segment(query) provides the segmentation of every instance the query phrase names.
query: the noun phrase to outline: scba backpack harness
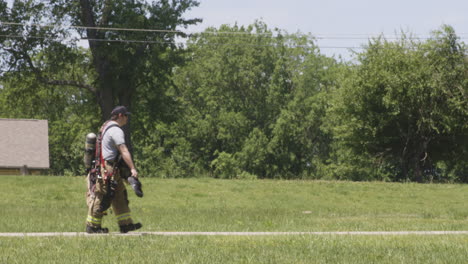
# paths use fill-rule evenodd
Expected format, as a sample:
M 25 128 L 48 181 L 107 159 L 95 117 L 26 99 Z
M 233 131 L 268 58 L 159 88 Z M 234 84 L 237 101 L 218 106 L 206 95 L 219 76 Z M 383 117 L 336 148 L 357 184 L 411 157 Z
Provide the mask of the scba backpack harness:
M 101 167 L 106 165 L 102 155 L 102 140 L 105 134 L 110 128 L 119 126 L 116 123 L 109 125 L 106 122 L 101 128 L 95 144 L 95 151 L 94 160 L 90 162 L 91 164 L 89 171 L 89 177 L 88 190 L 90 195 L 94 195 L 96 184 L 98 180 L 102 181 L 105 186 L 105 190 L 102 201 L 100 206 L 99 211 L 102 212 L 106 211 L 110 206 L 116 190 L 117 186 L 117 181 L 112 179 L 113 174 L 118 166 L 118 162 L 114 162 L 113 168 L 111 172 L 108 172 L 104 167 L 104 176 L 101 172 Z M 86 152 L 90 152 L 90 148 L 86 148 Z M 92 138 L 92 134 L 90 137 L 88 134 L 89 137 Z

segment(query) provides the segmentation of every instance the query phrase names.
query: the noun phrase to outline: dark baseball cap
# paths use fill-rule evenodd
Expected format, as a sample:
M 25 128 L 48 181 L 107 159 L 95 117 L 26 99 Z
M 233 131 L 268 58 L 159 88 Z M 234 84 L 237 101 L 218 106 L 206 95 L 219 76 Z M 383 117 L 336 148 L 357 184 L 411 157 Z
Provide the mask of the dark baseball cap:
M 118 106 L 116 107 L 112 110 L 111 115 L 112 116 L 120 114 L 129 115 L 131 114 L 127 109 L 125 106 Z

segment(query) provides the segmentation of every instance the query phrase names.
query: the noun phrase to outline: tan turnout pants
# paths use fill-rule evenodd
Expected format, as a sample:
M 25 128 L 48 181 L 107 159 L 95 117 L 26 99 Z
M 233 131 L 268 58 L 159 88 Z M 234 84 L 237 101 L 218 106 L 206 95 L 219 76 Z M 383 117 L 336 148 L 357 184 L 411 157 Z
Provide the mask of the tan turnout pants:
M 113 173 L 112 179 L 116 181 L 117 185 L 114 198 L 112 199 L 111 206 L 113 212 L 119 225 L 125 225 L 133 223 L 130 212 L 126 188 L 124 184 L 124 180 L 120 176 L 120 170 L 116 169 L 115 173 Z M 94 193 L 90 192 L 88 186 L 87 199 L 88 210 L 87 225 L 95 227 L 101 227 L 103 217 L 105 213 L 99 211 L 100 206 L 104 196 L 106 194 L 107 190 L 103 180 L 98 178 L 94 189 Z M 114 168 L 106 162 L 105 167 L 101 169 L 101 175 L 105 175 L 106 171 L 111 174 Z M 88 184 L 89 184 L 89 180 L 87 179 Z

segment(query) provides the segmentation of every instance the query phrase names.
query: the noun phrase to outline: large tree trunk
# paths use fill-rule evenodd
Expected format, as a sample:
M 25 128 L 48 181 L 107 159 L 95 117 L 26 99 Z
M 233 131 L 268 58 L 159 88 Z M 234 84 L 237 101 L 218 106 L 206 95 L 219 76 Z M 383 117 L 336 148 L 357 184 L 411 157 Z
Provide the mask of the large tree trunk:
M 101 117 L 102 121 L 108 120 L 110 118 L 110 114 L 114 107 L 113 93 L 112 89 L 113 88 L 108 85 L 104 84 L 101 83 L 106 82 L 100 80 L 99 83 L 100 83 L 99 88 L 100 88 L 98 94 L 96 95 L 101 111 Z
M 101 118 L 103 122 L 109 119 L 112 109 L 117 105 L 115 100 L 118 96 L 118 105 L 126 106 L 130 110 L 131 94 L 133 90 L 129 81 L 128 76 L 113 76 L 111 72 L 109 59 L 106 56 L 104 42 L 97 41 L 93 41 L 93 39 L 102 39 L 105 37 L 95 29 L 87 28 L 87 34 L 89 41 L 89 46 L 92 54 L 94 67 L 98 75 L 97 91 L 95 95 L 101 110 Z M 104 25 L 107 23 L 107 17 L 111 9 L 111 3 L 107 1 L 103 8 L 102 13 L 102 18 L 99 24 L 96 22 L 91 5 L 89 0 L 80 0 L 80 2 L 82 13 L 82 21 L 84 26 L 89 27 L 96 27 L 97 24 Z M 127 125 L 123 127 L 126 139 L 126 143 L 129 150 L 133 155 L 133 147 L 130 135 L 131 135 L 130 127 L 131 117 L 130 117 Z M 114 94 L 116 90 L 120 94 Z
M 132 108 L 131 104 L 132 94 L 133 89 L 133 85 L 130 80 L 128 76 L 121 76 L 121 79 L 118 80 L 118 85 L 120 86 L 118 90 L 119 92 L 118 96 L 119 104 L 120 105 L 126 106 L 130 113 Z M 131 154 L 133 155 L 133 146 L 131 138 L 131 129 L 132 115 L 130 115 L 128 121 L 127 125 L 122 128 L 124 131 L 126 144 Z
M 94 67 L 98 75 L 98 81 L 95 96 L 101 110 L 101 117 L 102 121 L 108 120 L 111 112 L 114 106 L 114 100 L 113 87 L 114 81 L 109 68 L 110 64 L 104 53 L 103 44 L 105 42 L 93 41 L 95 39 L 103 39 L 102 35 L 96 30 L 91 28 L 96 27 L 97 23 L 95 19 L 91 5 L 89 0 L 80 0 L 81 12 L 81 19 L 84 26 L 89 28 L 86 29 L 90 49 L 92 54 Z M 107 4 L 105 8 L 108 8 Z M 102 24 L 105 21 L 101 21 Z
M 417 146 L 412 159 L 412 163 L 411 166 L 413 170 L 413 176 L 415 181 L 421 183 L 423 182 L 424 178 L 424 164 L 427 158 L 427 147 L 430 140 L 430 139 L 424 137 L 421 142 Z

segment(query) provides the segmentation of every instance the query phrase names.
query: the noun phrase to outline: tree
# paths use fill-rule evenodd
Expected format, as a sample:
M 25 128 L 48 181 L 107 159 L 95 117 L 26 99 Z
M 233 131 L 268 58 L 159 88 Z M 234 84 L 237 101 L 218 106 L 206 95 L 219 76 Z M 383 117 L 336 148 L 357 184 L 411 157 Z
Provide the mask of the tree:
M 115 104 L 125 105 L 131 108 L 136 91 L 141 86 L 152 86 L 157 76 L 162 69 L 160 56 L 168 50 L 177 48 L 174 42 L 176 36 L 184 35 L 175 31 L 179 26 L 186 27 L 202 20 L 182 18 L 183 13 L 193 7 L 198 6 L 198 2 L 194 0 L 166 0 L 156 1 L 128 0 L 111 1 L 105 0 L 97 1 L 85 0 L 75 1 L 53 0 L 49 2 L 28 0 L 30 1 L 14 1 L 12 8 L 8 8 L 4 0 L 0 6 L 4 21 L 9 23 L 2 27 L 2 41 L 0 48 L 3 58 L 1 67 L 2 71 L 16 72 L 27 71 L 35 74 L 36 80 L 44 84 L 60 86 L 65 85 L 76 87 L 85 90 L 93 95 L 101 110 L 101 119 L 106 120 Z M 78 41 L 78 36 L 87 40 L 91 54 L 89 66 L 93 68 L 96 74 L 92 76 L 73 76 L 69 79 L 51 78 L 51 74 L 58 72 L 63 65 L 70 62 L 69 57 Z M 38 52 L 49 52 L 50 65 L 56 65 L 54 73 L 50 67 L 46 72 L 41 61 L 32 61 Z M 152 29 L 172 31 L 158 34 L 126 29 Z
M 99 122 L 108 119 L 112 108 L 116 105 L 125 105 L 131 109 L 135 108 L 142 112 L 133 116 L 134 120 L 145 122 L 150 118 L 166 121 L 174 105 L 166 95 L 166 90 L 171 81 L 172 68 L 181 62 L 180 47 L 175 44 L 176 37 L 185 35 L 177 31 L 178 27 L 186 27 L 202 20 L 198 19 L 186 19 L 182 17 L 183 13 L 199 4 L 194 0 L 176 0 L 146 1 L 138 0 L 98 1 L 84 0 L 76 1 L 52 0 L 47 2 L 31 0 L 22 1 L 16 0 L 10 9 L 5 1 L 0 1 L 0 13 L 2 17 L 0 44 L 0 81 L 4 88 L 0 97 L 11 99 L 14 94 L 18 96 L 17 100 L 9 101 L 3 107 L 9 111 L 1 113 L 3 117 L 45 118 L 50 120 L 53 145 L 51 149 L 53 172 L 62 174 L 67 168 L 73 173 L 80 173 L 77 161 L 82 158 L 78 145 L 82 145 L 82 139 L 87 132 L 96 131 Z M 137 140 L 145 138 L 149 133 L 140 122 L 131 122 L 131 127 L 135 126 L 138 131 Z M 84 52 L 77 48 L 79 38 L 86 40 L 89 47 L 89 52 Z M 24 101 L 24 108 L 16 109 L 10 104 L 16 101 Z M 128 143 L 132 147 L 128 125 L 125 130 Z M 72 109 L 63 105 L 72 101 L 77 105 Z M 88 114 L 66 116 L 70 111 Z M 156 29 L 158 33 L 131 29 Z M 74 129 L 79 121 L 84 122 L 80 129 Z M 51 103 L 52 98 L 58 100 Z M 53 124 L 61 121 L 61 125 Z M 78 110 L 79 105 L 84 109 Z
M 184 109 L 184 116 L 179 123 L 181 130 L 181 136 L 189 141 L 197 159 L 203 160 L 205 169 L 210 169 L 211 162 L 222 152 L 233 154 L 241 148 L 245 139 L 254 127 L 266 130 L 279 109 L 267 101 L 273 96 L 269 94 L 270 84 L 278 56 L 275 46 L 277 41 L 273 34 L 264 23 L 258 22 L 253 25 L 245 27 L 223 25 L 219 29 L 211 28 L 200 34 L 192 36 L 188 45 L 187 62 L 183 67 L 177 68 L 175 76 L 176 89 L 174 93 Z
M 202 161 L 205 169 L 211 170 L 216 177 L 250 177 L 254 176 L 271 178 L 276 177 L 302 177 L 304 171 L 309 170 L 311 174 L 318 155 L 327 155 L 326 147 L 328 140 L 320 128 L 326 105 L 322 94 L 333 83 L 327 73 L 334 64 L 334 60 L 321 56 L 310 35 L 297 34 L 289 35 L 280 31 L 272 32 L 261 20 L 247 27 L 222 25 L 219 29 L 211 28 L 189 40 L 187 64 L 177 68 L 175 79 L 175 94 L 183 107 L 185 113 L 178 123 L 181 132 L 179 136 L 189 142 L 193 159 Z
M 83 159 L 84 136 L 98 126 L 100 120 L 95 118 L 99 108 L 95 103 L 91 94 L 82 91 L 70 86 L 61 86 L 56 90 L 57 86 L 46 85 L 36 81 L 36 77 L 26 72 L 20 73 L 5 73 L 2 79 L 2 89 L 0 89 L 0 118 L 48 119 L 49 131 L 50 173 L 57 175 L 79 175 L 84 172 Z M 64 78 L 70 78 L 74 75 L 85 75 L 90 73 L 78 69 L 87 69 L 80 66 L 90 58 L 87 50 L 79 49 L 73 57 L 72 63 L 61 69 L 56 76 L 50 75 L 51 77 Z M 33 63 L 41 60 L 45 71 L 48 66 L 49 59 L 45 53 L 40 53 L 32 59 Z
M 332 108 L 330 118 L 336 121 L 333 126 L 334 134 L 342 153 L 349 153 L 341 157 L 346 159 L 351 156 L 362 157 L 360 163 L 355 163 L 354 168 L 371 166 L 382 172 L 390 172 L 393 180 L 414 180 L 419 182 L 447 175 L 447 172 L 440 172 L 440 164 L 454 160 L 461 161 L 467 157 L 466 140 L 468 136 L 467 64 L 465 58 L 465 48 L 458 40 L 452 28 L 445 25 L 442 30 L 434 33 L 432 38 L 425 42 L 418 42 L 404 36 L 398 41 L 392 43 L 382 38 L 372 40 L 366 50 L 358 55 L 359 64 L 352 69 L 349 77 L 344 80 Z M 339 158 L 337 162 L 347 162 Z
M 286 57 L 290 61 L 286 64 L 288 69 L 291 83 L 290 100 L 286 101 L 272 127 L 271 137 L 269 145 L 271 163 L 276 165 L 270 168 L 270 177 L 293 178 L 320 178 L 324 177 L 321 167 L 327 162 L 330 153 L 331 134 L 322 128 L 326 122 L 325 113 L 329 106 L 328 101 L 330 96 L 336 85 L 337 72 L 343 66 L 332 59 L 320 54 L 318 48 L 311 49 L 303 48 L 305 46 L 315 47 L 312 42 L 308 44 L 307 38 L 296 36 L 294 40 L 297 46 L 291 49 Z

